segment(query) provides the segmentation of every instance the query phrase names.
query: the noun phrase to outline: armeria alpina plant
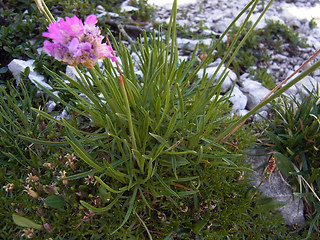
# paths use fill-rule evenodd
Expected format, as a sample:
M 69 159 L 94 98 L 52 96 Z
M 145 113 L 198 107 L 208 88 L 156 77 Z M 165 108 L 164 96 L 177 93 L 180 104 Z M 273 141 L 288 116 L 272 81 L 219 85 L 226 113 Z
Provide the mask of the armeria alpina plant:
M 247 180 L 243 180 L 242 171 L 251 171 L 244 166 L 241 152 L 235 144 L 223 144 L 227 137 L 247 119 L 248 115 L 236 121 L 229 116 L 228 100 L 230 93 L 220 97 L 221 85 L 227 74 L 225 70 L 217 83 L 213 84 L 214 78 L 224 63 L 228 67 L 241 46 L 257 24 L 273 1 L 269 2 L 259 18 L 248 31 L 239 44 L 238 39 L 259 1 L 252 0 L 235 19 L 201 63 L 195 67 L 197 47 L 189 61 L 178 62 L 178 52 L 176 40 L 176 21 L 177 1 L 174 2 L 168 31 L 165 36 L 153 34 L 148 38 L 145 32 L 138 45 L 139 66 L 142 76 L 135 73 L 133 61 L 127 48 L 123 43 L 118 43 L 110 36 L 116 59 L 112 54 L 111 46 L 101 42 L 100 30 L 95 27 L 96 20 L 95 16 L 89 16 L 83 25 L 77 17 L 62 19 L 57 23 L 42 0 L 35 1 L 50 23 L 46 36 L 52 38 L 54 42 L 45 42 L 45 50 L 57 58 L 74 66 L 79 76 L 75 80 L 62 73 L 58 74 L 46 69 L 56 82 L 53 91 L 42 87 L 43 91 L 56 101 L 67 107 L 70 114 L 69 119 L 58 119 L 44 111 L 32 109 L 38 114 L 65 131 L 66 136 L 49 142 L 38 136 L 34 138 L 23 138 L 39 144 L 59 147 L 68 145 L 72 148 L 76 156 L 87 168 L 61 179 L 68 185 L 74 180 L 83 178 L 88 185 L 95 181 L 96 188 L 91 188 L 85 195 L 82 189 L 88 189 L 87 185 L 79 186 L 78 195 L 82 206 L 76 209 L 87 209 L 86 215 L 79 219 L 79 226 L 73 226 L 75 230 L 80 229 L 89 221 L 96 234 L 89 237 L 102 236 L 117 239 L 140 238 L 177 239 L 181 238 L 192 239 L 203 237 L 209 239 L 228 237 L 242 238 L 260 232 L 273 239 L 281 237 L 268 229 L 264 228 L 264 224 L 275 226 L 270 219 L 247 194 Z M 197 72 L 208 65 L 213 59 L 213 51 L 237 20 L 248 11 L 245 19 L 217 70 L 210 80 L 205 73 L 201 79 L 197 78 Z M 45 204 L 62 208 L 69 197 L 51 195 Z M 250 130 L 240 129 L 242 134 L 236 136 L 239 146 L 250 139 Z M 259 105 L 250 115 L 259 108 L 274 99 L 276 94 Z M 95 63 L 98 58 L 103 58 L 102 69 Z M 92 27 L 96 33 L 87 32 L 86 27 Z M 65 237 L 70 237 L 69 233 L 57 232 Z M 74 99 L 64 98 L 65 92 Z M 55 89 L 60 90 L 59 94 L 53 93 Z M 83 239 L 89 236 L 82 234 Z M 66 174 L 62 171 L 61 176 Z

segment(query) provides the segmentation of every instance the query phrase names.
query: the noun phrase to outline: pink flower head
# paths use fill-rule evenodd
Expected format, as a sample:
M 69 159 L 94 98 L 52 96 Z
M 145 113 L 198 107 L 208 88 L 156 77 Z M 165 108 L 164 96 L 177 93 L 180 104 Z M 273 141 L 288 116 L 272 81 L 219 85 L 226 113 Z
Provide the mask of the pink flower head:
M 103 37 L 101 35 L 100 29 L 95 25 L 97 22 L 97 17 L 94 15 L 90 15 L 86 18 L 84 26 L 80 19 L 75 16 L 71 18 L 67 17 L 65 19 L 61 19 L 57 22 L 50 23 L 47 28 L 49 32 L 44 32 L 42 35 L 53 40 L 53 42 L 46 40 L 44 43 L 44 51 L 55 57 L 57 60 L 65 62 L 73 66 L 79 64 L 81 64 L 89 68 L 93 68 L 96 64 L 99 58 L 103 58 L 107 57 L 116 62 L 116 58 L 113 53 L 112 47 L 102 42 Z

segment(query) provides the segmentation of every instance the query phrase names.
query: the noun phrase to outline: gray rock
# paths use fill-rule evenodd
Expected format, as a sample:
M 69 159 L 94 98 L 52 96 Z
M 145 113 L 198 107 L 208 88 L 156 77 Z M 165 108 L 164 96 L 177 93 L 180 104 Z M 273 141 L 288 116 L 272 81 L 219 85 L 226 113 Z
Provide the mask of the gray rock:
M 218 9 L 217 9 L 213 11 L 212 14 L 211 19 L 213 22 L 217 22 L 223 18 L 224 14 L 222 10 Z
M 120 7 L 120 12 L 128 12 L 135 11 L 139 11 L 139 8 L 134 7 L 130 5 L 129 6 L 130 0 L 126 0 L 128 1 L 123 2 Z
M 258 113 L 254 115 L 253 120 L 257 122 L 263 122 L 265 117 L 266 119 L 268 115 L 268 112 L 266 111 L 261 111 L 259 112 Z
M 277 201 L 281 201 L 287 203 L 286 205 L 278 209 L 283 216 L 285 221 L 288 225 L 292 225 L 297 224 L 301 226 L 305 223 L 304 214 L 304 206 L 301 199 L 297 197 L 293 197 L 293 191 L 288 185 L 280 174 L 277 168 L 273 173 L 268 176 L 262 184 L 259 190 L 264 196 L 269 197 Z M 266 151 L 257 150 L 253 150 L 247 158 L 248 162 L 252 163 L 252 167 L 255 171 L 250 177 L 252 185 L 256 187 L 259 185 L 263 178 L 264 174 L 264 167 L 268 162 L 268 156 Z
M 78 73 L 74 67 L 69 65 L 66 67 L 66 75 L 72 79 L 75 80 L 80 79 L 80 77 Z
M 224 80 L 221 86 L 221 93 L 226 93 L 232 86 L 235 79 L 237 78 L 235 74 L 231 70 L 227 69 L 226 72 L 228 74 Z M 205 69 L 200 69 L 198 73 L 197 74 L 199 78 L 202 78 L 204 71 L 208 76 L 208 80 L 210 80 L 218 69 L 218 67 L 209 67 L 204 70 Z M 225 69 L 226 68 L 222 66 L 218 71 L 213 80 L 213 84 L 217 82 L 222 76 L 223 73 Z
M 214 25 L 213 28 L 216 32 L 221 33 L 223 33 L 231 23 L 234 20 L 231 18 L 226 18 L 224 19 L 222 20 L 224 21 L 219 22 L 219 24 Z
M 214 60 L 215 61 L 211 63 L 207 66 L 210 67 L 218 67 L 219 63 L 220 64 L 222 60 L 221 58 L 218 58 Z
M 242 109 L 235 111 L 234 114 L 240 117 L 241 117 L 247 114 L 249 111 L 245 109 Z
M 319 49 L 320 47 L 320 41 L 315 38 L 316 37 L 310 36 L 307 38 L 307 42 L 305 42 L 316 49 Z
M 24 61 L 25 60 L 13 59 L 8 65 L 8 69 L 10 70 L 17 82 L 18 84 L 21 80 L 20 73 L 24 71 L 28 66 L 30 71 L 28 77 L 32 83 L 36 85 L 39 88 L 37 84 L 37 83 L 48 89 L 52 89 L 52 87 L 48 84 L 45 81 L 44 76 L 41 75 L 34 71 L 34 60 L 30 60 Z
M 66 119 L 66 120 L 69 119 L 70 116 L 69 115 L 67 109 L 64 109 L 60 114 L 55 117 L 57 120 Z
M 46 111 L 47 113 L 51 113 L 56 106 L 57 105 L 53 100 L 49 100 L 46 104 L 47 110 Z
M 219 34 L 212 30 L 206 29 L 204 29 L 202 33 L 203 35 L 208 36 L 215 35 L 219 35 Z
M 195 40 L 183 38 L 177 38 L 177 42 L 178 48 L 185 48 L 190 51 L 193 51 L 195 48 L 197 44 L 201 44 L 201 43 L 208 46 L 211 44 L 212 40 L 211 38 L 205 39 L 199 39 Z
M 270 91 L 266 88 L 262 86 L 262 84 L 256 81 L 250 80 L 248 79 L 241 82 L 241 88 L 240 88 L 247 97 L 248 98 L 247 109 L 251 110 L 253 108 L 260 103 L 260 101 L 268 95 Z M 266 110 L 268 109 L 267 105 L 260 109 L 262 110 Z
M 311 76 L 307 76 L 301 80 L 297 83 L 295 84 L 295 88 L 296 86 L 298 92 L 302 94 L 302 96 L 301 97 L 309 95 L 308 92 L 308 91 L 312 92 L 311 91 L 320 87 L 319 85 L 320 83 L 319 79 L 317 80 L 311 77 Z
M 247 102 L 247 98 L 242 92 L 237 85 L 234 88 L 232 93 L 231 94 L 231 98 L 230 96 L 229 101 L 233 104 L 232 107 L 232 112 L 235 112 L 239 110 L 244 110 L 246 108 Z
M 230 79 L 229 74 L 224 80 L 221 85 L 221 93 L 223 93 L 223 94 L 227 92 L 229 90 L 230 90 L 233 84 L 233 82 L 231 78 Z
M 190 21 L 183 19 L 179 20 L 177 20 L 177 25 L 179 25 L 183 27 L 186 26 L 190 26 Z M 169 20 L 168 18 L 168 22 L 166 21 L 168 24 L 170 19 Z

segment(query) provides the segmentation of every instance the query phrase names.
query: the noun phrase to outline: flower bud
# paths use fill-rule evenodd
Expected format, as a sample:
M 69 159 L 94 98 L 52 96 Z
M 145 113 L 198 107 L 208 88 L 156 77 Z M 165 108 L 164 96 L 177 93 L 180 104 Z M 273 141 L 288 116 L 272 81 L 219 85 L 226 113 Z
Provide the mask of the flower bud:
M 48 232 L 51 233 L 53 230 L 53 228 L 51 224 L 47 222 L 48 223 L 43 224 L 44 229 Z

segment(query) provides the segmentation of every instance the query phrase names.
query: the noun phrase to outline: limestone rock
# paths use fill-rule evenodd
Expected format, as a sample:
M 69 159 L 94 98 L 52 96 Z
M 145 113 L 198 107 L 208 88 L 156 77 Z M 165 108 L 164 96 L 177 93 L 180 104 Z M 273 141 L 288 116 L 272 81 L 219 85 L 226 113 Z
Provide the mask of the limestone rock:
M 248 99 L 247 108 L 250 110 L 260 103 L 261 100 L 266 97 L 270 90 L 262 86 L 262 84 L 256 81 L 250 80 L 248 79 L 242 82 L 241 83 L 241 88 L 240 88 L 247 97 Z M 266 107 L 261 108 L 261 110 L 265 110 L 269 109 L 265 106 Z
M 288 225 L 292 225 L 297 224 L 301 226 L 305 223 L 304 214 L 304 207 L 302 199 L 293 196 L 293 192 L 292 190 L 283 179 L 283 178 L 276 169 L 273 173 L 268 176 L 259 189 L 259 191 L 263 193 L 264 196 L 269 197 L 277 201 L 281 201 L 287 203 L 286 205 L 278 209 L 283 216 L 285 221 Z M 267 152 L 259 150 L 253 150 L 247 158 L 247 161 L 252 164 L 252 168 L 256 171 L 250 175 L 250 179 L 252 179 L 251 183 L 256 187 L 259 185 L 264 175 L 263 173 L 265 164 L 268 163 L 268 159 Z
M 226 70 L 225 74 L 227 74 L 221 86 L 221 93 L 225 93 L 229 90 L 230 90 L 236 77 L 236 76 L 231 70 L 227 69 Z M 208 81 L 212 78 L 216 71 L 217 71 L 218 67 L 209 67 L 205 69 L 200 69 L 198 73 L 197 74 L 199 78 L 202 78 L 204 73 L 208 75 Z M 215 84 L 221 77 L 225 69 L 224 67 L 221 67 L 218 71 L 213 80 L 213 84 Z
M 36 85 L 39 88 L 37 84 L 37 83 L 48 89 L 52 89 L 52 87 L 48 84 L 45 81 L 44 76 L 41 75 L 34 71 L 34 60 L 30 60 L 24 61 L 25 60 L 14 59 L 8 64 L 8 68 L 11 72 L 18 83 L 21 81 L 20 73 L 24 71 L 28 66 L 30 71 L 28 77 L 32 83 Z
M 233 104 L 232 108 L 232 112 L 237 112 L 239 110 L 244 110 L 246 107 L 248 99 L 247 98 L 242 92 L 237 85 L 234 88 L 232 93 L 231 94 L 231 98 L 230 96 L 229 101 Z
M 320 85 L 320 81 L 315 79 L 310 76 L 307 76 L 304 78 L 296 84 L 295 83 L 295 88 L 296 86 L 298 92 L 302 94 L 302 96 L 301 97 L 309 95 L 308 92 L 309 90 L 310 92 L 314 89 L 319 89 Z

